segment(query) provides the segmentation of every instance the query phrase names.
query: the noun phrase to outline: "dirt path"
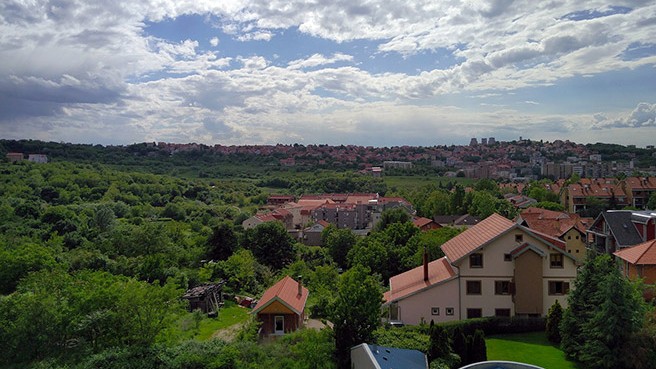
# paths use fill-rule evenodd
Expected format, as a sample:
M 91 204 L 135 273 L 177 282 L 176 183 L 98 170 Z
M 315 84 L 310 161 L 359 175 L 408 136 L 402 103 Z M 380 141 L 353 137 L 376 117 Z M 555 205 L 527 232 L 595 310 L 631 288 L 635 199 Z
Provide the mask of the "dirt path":
M 225 328 L 216 331 L 212 334 L 211 338 L 218 338 L 227 342 L 232 342 L 236 337 L 238 333 L 241 329 L 243 327 L 243 323 L 237 323 Z

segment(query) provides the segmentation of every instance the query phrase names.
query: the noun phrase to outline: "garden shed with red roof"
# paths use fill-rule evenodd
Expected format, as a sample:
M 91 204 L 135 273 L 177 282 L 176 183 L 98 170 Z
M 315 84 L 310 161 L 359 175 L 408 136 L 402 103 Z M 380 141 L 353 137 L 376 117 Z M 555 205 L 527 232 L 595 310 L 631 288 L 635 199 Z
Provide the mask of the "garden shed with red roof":
M 290 277 L 286 276 L 264 292 L 253 311 L 253 312 L 262 323 L 260 334 L 261 336 L 280 335 L 294 331 L 302 327 L 305 319 L 305 307 L 308 295 L 308 289 L 303 286 L 300 280 L 297 281 Z

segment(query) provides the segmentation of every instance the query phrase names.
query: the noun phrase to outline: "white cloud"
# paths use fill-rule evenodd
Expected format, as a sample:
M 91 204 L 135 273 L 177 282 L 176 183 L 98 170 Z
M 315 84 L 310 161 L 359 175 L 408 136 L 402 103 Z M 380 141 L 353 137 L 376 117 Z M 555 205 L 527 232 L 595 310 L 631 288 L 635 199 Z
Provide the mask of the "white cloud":
M 301 59 L 292 61 L 288 63 L 289 69 L 294 69 L 311 68 L 319 66 L 333 64 L 342 61 L 353 61 L 353 56 L 340 53 L 335 53 L 332 57 L 328 58 L 323 55 L 319 54 L 314 54 L 306 59 Z
M 220 41 L 218 37 L 214 37 L 210 39 L 210 42 L 211 46 L 216 47 L 217 47 Z
M 593 117 L 594 120 L 592 126 L 593 129 L 624 128 L 633 128 L 656 127 L 656 104 L 641 102 L 629 113 L 614 118 L 610 118 L 603 114 L 595 114 Z

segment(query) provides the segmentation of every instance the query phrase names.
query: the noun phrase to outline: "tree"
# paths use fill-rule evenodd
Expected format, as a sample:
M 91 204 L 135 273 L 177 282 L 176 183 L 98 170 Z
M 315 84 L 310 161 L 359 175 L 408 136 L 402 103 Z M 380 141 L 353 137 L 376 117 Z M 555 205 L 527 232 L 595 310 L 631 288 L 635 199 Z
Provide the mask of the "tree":
M 461 363 L 463 366 L 471 363 L 469 356 L 468 348 L 467 337 L 461 327 L 458 327 L 452 331 L 452 337 L 453 349 L 454 353 L 460 357 Z
M 364 342 L 370 342 L 373 337 L 373 332 L 380 324 L 380 308 L 382 301 L 382 295 L 379 283 L 365 267 L 355 266 L 341 276 L 338 284 L 337 295 L 333 305 L 330 319 L 334 324 L 334 330 L 336 346 L 336 356 L 338 360 L 338 368 L 350 368 L 350 348 Z
M 469 350 L 469 359 L 471 363 L 481 362 L 487 360 L 486 346 L 485 340 L 484 333 L 481 329 L 476 329 L 473 336 L 468 337 L 468 341 L 470 342 Z
M 281 222 L 274 221 L 260 224 L 254 228 L 248 230 L 246 234 L 246 248 L 250 249 L 259 262 L 265 265 L 269 266 L 275 270 L 279 270 L 291 262 L 295 257 L 295 250 L 293 240 Z
M 354 233 L 349 229 L 338 229 L 333 226 L 329 226 L 324 230 L 325 234 L 324 241 L 324 246 L 328 248 L 330 254 L 334 262 L 340 267 L 346 269 L 347 265 L 347 256 L 349 252 L 357 242 L 357 239 Z M 324 236 L 323 232 L 321 236 Z
M 611 272 L 605 275 L 595 296 L 601 304 L 596 306 L 593 316 L 583 324 L 583 331 L 585 338 L 580 358 L 587 367 L 609 369 L 626 367 L 627 357 L 632 356 L 633 348 L 630 344 L 631 339 L 641 328 L 644 315 L 644 305 L 641 295 L 633 285 L 621 275 L 620 269 L 614 268 Z
M 380 221 L 376 224 L 375 229 L 379 231 L 385 230 L 388 226 L 394 223 L 401 223 L 410 222 L 411 218 L 407 211 L 401 207 L 397 207 L 390 209 L 384 210 L 381 215 Z
M 559 326 L 562 319 L 563 314 L 563 310 L 558 300 L 556 300 L 549 310 L 547 315 L 546 322 L 546 329 L 547 337 L 550 341 L 554 343 L 559 344 L 561 340 L 560 332 L 560 328 Z
M 207 241 L 207 250 L 206 257 L 212 260 L 224 260 L 231 256 L 237 248 L 237 237 L 235 233 L 234 228 L 230 222 L 225 221 L 219 223 L 213 228 L 212 232 Z
M 448 359 L 451 354 L 451 347 L 447 331 L 441 326 L 433 324 L 435 322 L 431 320 L 429 331 L 429 346 L 427 354 L 429 363 L 437 359 Z
M 351 267 L 359 265 L 366 268 L 372 272 L 381 275 L 385 280 L 391 276 L 389 251 L 388 247 L 391 243 L 383 236 L 378 233 L 367 237 L 361 238 L 349 252 L 348 257 L 348 265 Z
M 579 270 L 574 285 L 574 289 L 570 293 L 568 297 L 568 306 L 564 313 L 560 326 L 561 342 L 561 348 L 569 358 L 579 361 L 584 350 L 583 346 L 586 340 L 586 336 L 584 331 L 584 327 L 588 321 L 590 321 L 595 312 L 602 302 L 602 296 L 598 292 L 604 276 L 612 272 L 616 267 L 609 255 L 595 255 L 588 253 L 589 257 L 584 264 Z
M 656 209 L 656 191 L 652 192 L 647 203 L 647 209 Z
M 478 191 L 473 194 L 471 207 L 469 210 L 472 215 L 478 216 L 481 218 L 487 218 L 495 212 L 497 208 L 497 198 L 493 196 L 493 195 L 486 191 Z

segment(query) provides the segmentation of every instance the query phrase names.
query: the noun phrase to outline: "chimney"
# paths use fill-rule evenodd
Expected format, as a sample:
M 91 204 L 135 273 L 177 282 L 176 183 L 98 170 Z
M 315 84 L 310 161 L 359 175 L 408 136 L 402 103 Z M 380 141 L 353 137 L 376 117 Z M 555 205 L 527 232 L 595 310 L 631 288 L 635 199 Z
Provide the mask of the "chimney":
M 302 275 L 300 275 L 297 277 L 298 281 L 298 296 L 302 296 Z
M 429 280 L 428 265 L 428 253 L 427 248 L 428 247 L 424 246 L 423 263 L 423 279 L 424 281 L 428 281 Z

